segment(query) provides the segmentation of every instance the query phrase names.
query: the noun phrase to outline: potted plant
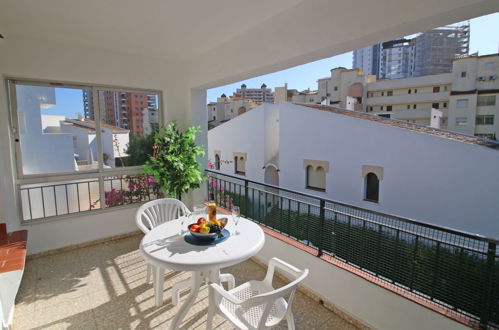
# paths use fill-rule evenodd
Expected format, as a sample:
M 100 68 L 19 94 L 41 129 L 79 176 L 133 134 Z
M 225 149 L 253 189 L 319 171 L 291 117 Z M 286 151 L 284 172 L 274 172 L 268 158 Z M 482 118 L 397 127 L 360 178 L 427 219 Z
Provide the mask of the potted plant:
M 167 196 L 181 199 L 181 194 L 186 192 L 191 189 L 199 188 L 205 177 L 199 168 L 198 157 L 204 156 L 204 148 L 195 144 L 196 133 L 200 132 L 200 127 L 189 127 L 183 132 L 178 130 L 176 121 L 172 121 L 165 127 L 157 131 L 154 137 L 153 155 L 149 159 L 143 166 L 143 172 L 151 177 L 159 184 L 163 191 Z

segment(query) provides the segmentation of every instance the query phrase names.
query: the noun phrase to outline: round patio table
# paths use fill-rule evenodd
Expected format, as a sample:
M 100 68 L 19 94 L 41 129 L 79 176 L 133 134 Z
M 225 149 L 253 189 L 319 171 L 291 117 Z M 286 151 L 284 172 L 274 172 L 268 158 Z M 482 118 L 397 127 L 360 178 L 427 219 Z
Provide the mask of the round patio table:
M 162 269 L 193 272 L 190 281 L 190 293 L 172 322 L 171 329 L 178 329 L 185 315 L 196 299 L 204 278 L 209 278 L 210 282 L 219 283 L 220 279 L 219 273 L 221 268 L 237 264 L 257 254 L 263 246 L 265 241 L 264 232 L 258 225 L 251 221 L 241 217 L 236 227 L 230 215 L 218 215 L 217 218 L 225 217 L 230 218 L 226 228 L 231 233 L 228 238 L 214 245 L 196 245 L 189 243 L 184 239 L 184 235 L 191 235 L 187 232 L 183 232 L 192 221 L 188 217 L 184 217 L 164 223 L 154 228 L 144 236 L 140 244 L 140 251 L 145 260 L 154 267 L 154 288 L 157 306 L 162 305 L 163 282 Z M 176 303 L 176 296 L 171 298 Z

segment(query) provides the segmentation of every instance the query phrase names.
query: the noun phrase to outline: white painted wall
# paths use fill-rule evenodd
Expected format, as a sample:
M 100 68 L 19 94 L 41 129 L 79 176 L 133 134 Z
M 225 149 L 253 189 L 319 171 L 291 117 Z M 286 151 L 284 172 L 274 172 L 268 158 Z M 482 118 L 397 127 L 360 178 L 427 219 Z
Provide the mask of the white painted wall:
M 450 319 L 389 291 L 377 285 L 371 283 L 353 274 L 283 242 L 266 234 L 265 245 L 256 257 L 266 264 L 273 257 L 277 257 L 301 269 L 310 268 L 309 276 L 302 282 L 305 287 L 350 315 L 377 329 L 389 330 L 452 329 L 468 329 L 468 328 Z
M 264 109 L 260 110 L 265 112 L 264 126 L 265 124 L 265 132 L 264 157 L 265 165 L 275 158 L 278 162 L 279 148 L 279 105 L 272 105 L 264 105 Z
M 23 173 L 27 175 L 32 174 L 42 174 L 58 172 L 69 172 L 75 170 L 73 150 L 72 136 L 65 134 L 44 134 L 42 128 L 43 128 L 41 111 L 42 107 L 46 107 L 46 100 L 50 99 L 50 105 L 55 104 L 55 93 L 53 88 L 19 85 L 16 90 L 19 120 L 20 145 L 23 164 Z M 8 119 L 3 123 L 8 125 Z
M 265 164 L 265 129 L 266 109 L 272 109 L 279 105 L 264 104 L 210 130 L 208 134 L 208 158 L 214 163 L 214 150 L 221 150 L 221 160 L 233 160 L 229 164 L 222 162 L 220 170 L 228 174 L 235 175 L 234 171 L 233 152 L 241 152 L 247 154 L 246 167 L 246 177 L 260 182 L 264 182 L 264 172 L 262 168 Z
M 92 160 L 97 160 L 97 155 L 95 147 L 95 133 L 84 129 L 62 123 L 60 128 L 63 133 L 70 134 L 72 139 L 76 138 L 76 148 L 71 149 L 66 151 L 78 154 L 80 160 L 84 160 L 88 161 L 88 164 L 92 164 Z M 74 142 L 72 146 L 74 147 Z
M 65 116 L 55 115 L 42 115 L 41 117 L 42 131 L 43 129 L 44 133 L 48 126 L 52 128 L 56 131 L 53 132 L 56 132 L 60 125 L 60 121 L 61 121 L 65 120 Z
M 496 168 L 499 161 L 499 150 L 455 141 L 373 122 L 284 103 L 280 104 L 280 186 L 374 210 L 492 237 L 499 238 L 499 227 L 497 221 L 499 206 L 495 199 L 499 192 L 499 173 Z M 326 193 L 305 190 L 305 177 L 302 159 L 329 160 L 330 169 L 326 179 Z M 361 172 L 362 164 L 384 167 L 383 179 L 380 183 L 380 204 L 363 201 L 364 179 Z

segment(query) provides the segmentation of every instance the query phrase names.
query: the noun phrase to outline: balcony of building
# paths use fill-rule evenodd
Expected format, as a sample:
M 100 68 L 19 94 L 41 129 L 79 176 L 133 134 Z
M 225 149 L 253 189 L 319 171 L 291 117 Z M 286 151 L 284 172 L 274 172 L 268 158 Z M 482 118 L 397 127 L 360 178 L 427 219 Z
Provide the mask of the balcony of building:
M 335 1 L 321 0 L 234 1 L 186 2 L 129 1 L 104 3 L 96 0 L 88 1 L 82 6 L 72 1 L 52 0 L 42 3 L 20 0 L 0 3 L 0 71 L 2 78 L 0 92 L 0 221 L 6 222 L 9 231 L 27 229 L 28 258 L 15 309 L 13 328 L 105 328 L 107 317 L 115 328 L 165 328 L 176 309 L 167 300 L 172 281 L 186 275 L 170 273 L 165 286 L 166 303 L 160 308 L 152 308 L 152 285 L 145 283 L 144 264 L 137 254 L 139 236 L 113 240 L 137 232 L 134 217 L 139 205 L 155 195 L 139 199 L 134 197 L 111 206 L 97 203 L 97 195 L 103 201 L 112 188 L 103 183 L 138 174 L 138 169 L 128 168 L 120 172 L 106 171 L 102 164 L 102 151 L 98 154 L 100 169 L 83 173 L 63 172 L 53 176 L 44 175 L 23 176 L 16 155 L 19 131 L 11 120 L 11 93 L 8 82 L 21 80 L 34 85 L 79 88 L 86 90 L 153 91 L 158 97 L 159 124 L 176 120 L 181 128 L 198 125 L 203 129 L 197 143 L 207 145 L 206 89 L 215 87 L 340 54 L 355 49 L 455 22 L 499 11 L 499 2 L 492 0 L 401 1 L 396 7 L 389 1 L 356 3 L 346 0 Z M 476 301 L 491 307 L 490 296 L 483 295 L 483 289 L 495 282 L 484 274 L 472 279 L 479 287 L 468 297 L 462 297 L 465 291 L 455 289 L 455 300 L 442 303 L 441 296 L 436 294 L 444 285 L 429 274 L 414 272 L 413 284 L 402 281 L 385 281 L 383 259 L 368 257 L 366 266 L 356 253 L 346 256 L 328 245 L 322 246 L 311 237 L 304 239 L 272 223 L 285 217 L 264 218 L 270 208 L 266 204 L 247 216 L 265 227 L 267 243 L 257 260 L 264 263 L 273 255 L 311 269 L 311 275 L 295 307 L 298 328 L 331 328 L 337 325 L 349 327 L 347 317 L 358 321 L 352 325 L 387 329 L 446 328 L 486 325 L 496 326 L 497 310 L 476 309 Z M 261 266 L 249 261 L 231 269 L 238 283 L 263 273 Z M 184 325 L 188 328 L 202 328 L 207 300 L 201 298 Z M 346 241 L 342 248 L 353 253 L 355 245 L 367 253 L 377 252 L 377 241 Z M 208 186 L 181 196 L 190 208 L 208 198 Z M 483 240 L 475 250 L 481 271 L 487 252 Z M 153 13 L 150 19 L 137 21 L 137 12 Z M 417 270 L 425 260 L 406 261 Z M 94 195 L 88 185 L 95 180 L 99 181 Z M 33 189 L 27 197 L 20 192 L 23 186 Z M 66 203 L 55 205 L 53 196 L 61 197 Z M 327 306 L 333 313 L 315 304 L 311 309 L 312 300 Z M 207 157 L 200 159 L 200 167 L 207 168 Z M 422 291 L 420 274 L 427 280 Z M 459 244 L 475 240 L 467 236 Z M 29 203 L 38 198 L 38 206 Z M 456 271 L 466 268 L 458 264 Z M 450 243 L 444 239 L 439 246 Z M 417 240 L 432 240 L 426 236 Z M 437 259 L 427 259 L 434 265 Z
M 390 96 L 380 96 L 370 97 L 366 99 L 366 106 L 375 106 L 391 104 L 403 104 L 424 103 L 447 102 L 449 98 L 449 92 L 422 92 L 414 93 L 409 94 L 396 95 Z

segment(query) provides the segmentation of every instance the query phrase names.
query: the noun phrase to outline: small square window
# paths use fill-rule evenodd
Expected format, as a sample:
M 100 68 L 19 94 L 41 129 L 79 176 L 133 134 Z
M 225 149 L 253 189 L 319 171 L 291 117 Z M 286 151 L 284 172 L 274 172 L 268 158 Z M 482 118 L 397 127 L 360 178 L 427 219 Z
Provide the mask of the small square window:
M 392 111 L 392 106 L 390 105 L 388 106 L 387 107 L 387 111 Z
M 440 86 L 437 86 L 433 87 L 433 93 L 437 93 L 440 92 Z
M 461 74 L 461 78 L 465 78 L 467 75 L 466 71 L 462 71 Z

